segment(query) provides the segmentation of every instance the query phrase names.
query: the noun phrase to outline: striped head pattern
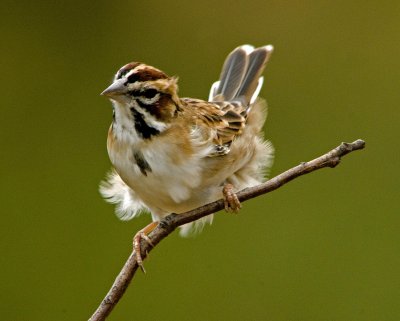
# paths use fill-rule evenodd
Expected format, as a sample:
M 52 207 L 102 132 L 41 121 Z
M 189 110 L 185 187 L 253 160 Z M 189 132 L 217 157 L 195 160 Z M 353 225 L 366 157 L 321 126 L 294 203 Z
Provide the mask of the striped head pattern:
M 138 132 L 147 132 L 151 137 L 151 132 L 155 132 L 159 131 L 176 116 L 180 108 L 180 102 L 177 93 L 177 79 L 173 77 L 169 77 L 163 72 L 151 66 L 137 62 L 133 62 L 124 66 L 117 72 L 111 85 L 101 93 L 114 101 L 114 108 L 128 108 Z

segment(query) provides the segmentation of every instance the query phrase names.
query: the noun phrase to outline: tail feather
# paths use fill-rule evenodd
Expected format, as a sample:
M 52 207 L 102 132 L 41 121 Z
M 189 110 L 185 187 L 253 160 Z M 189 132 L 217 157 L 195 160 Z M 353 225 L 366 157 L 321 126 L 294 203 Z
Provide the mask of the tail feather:
M 210 101 L 218 101 L 225 100 L 227 101 L 238 100 L 242 102 L 247 106 L 255 101 L 261 88 L 263 80 L 261 75 L 274 48 L 270 45 L 254 49 L 255 48 L 249 45 L 243 45 L 232 51 L 228 56 L 224 64 L 219 81 L 213 84 L 210 93 Z
M 242 46 L 237 48 L 229 54 L 224 63 L 220 77 L 220 82 L 216 93 L 217 95 L 221 94 L 224 100 L 229 100 L 233 99 L 241 84 L 245 75 L 247 69 L 248 63 L 248 47 Z
M 259 79 L 272 52 L 272 46 L 264 46 L 256 49 L 250 53 L 249 58 L 249 64 L 245 76 L 237 93 L 236 92 L 236 97 L 244 97 L 246 103 L 249 104 L 252 97 L 258 85 Z

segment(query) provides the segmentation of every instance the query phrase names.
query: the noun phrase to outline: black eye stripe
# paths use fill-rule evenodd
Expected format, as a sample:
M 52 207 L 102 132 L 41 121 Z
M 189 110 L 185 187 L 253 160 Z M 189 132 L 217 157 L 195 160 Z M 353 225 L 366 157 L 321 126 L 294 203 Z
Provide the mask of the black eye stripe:
M 150 89 L 135 90 L 131 90 L 127 93 L 131 96 L 136 97 L 143 97 L 149 99 L 153 98 L 159 93 L 158 90 L 157 90 L 153 88 L 148 88 Z
M 151 98 L 155 97 L 158 92 L 156 89 L 150 88 L 151 89 L 147 89 L 143 91 L 142 91 L 141 95 L 145 97 L 146 98 Z
M 131 96 L 136 97 L 141 96 L 141 91 L 139 90 L 132 90 L 128 91 L 128 94 Z

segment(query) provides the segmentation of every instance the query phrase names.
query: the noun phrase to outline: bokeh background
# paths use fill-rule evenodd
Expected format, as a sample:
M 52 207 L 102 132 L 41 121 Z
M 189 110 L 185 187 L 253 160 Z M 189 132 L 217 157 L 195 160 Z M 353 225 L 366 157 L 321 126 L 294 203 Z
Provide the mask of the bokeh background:
M 180 91 L 183 96 L 206 98 L 211 83 L 217 79 L 225 56 L 232 48 L 245 43 L 257 45 L 274 44 L 275 51 L 268 67 L 262 96 L 268 99 L 270 110 L 266 134 L 276 147 L 276 160 L 271 174 L 275 175 L 301 162 L 314 158 L 345 141 L 363 138 L 367 143 L 366 150 L 350 154 L 337 169 L 326 169 L 303 177 L 270 194 L 247 202 L 239 215 L 218 214 L 213 225 L 196 238 L 182 239 L 175 233 L 161 243 L 146 262 L 147 276 L 140 273 L 108 320 L 400 320 L 399 151 L 400 2 L 396 1 L 267 1 L 263 0 L 179 1 L 3 1 L 1 5 L 1 148 L 0 167 L 1 223 L 0 320 L 86 320 L 106 293 L 131 250 L 132 235 L 151 220 L 148 215 L 129 222 L 120 222 L 113 214 L 114 208 L 103 201 L 98 193 L 98 184 L 110 166 L 105 146 L 106 134 L 111 118 L 111 103 L 98 95 L 110 82 L 117 69 L 131 60 L 144 61 L 180 78 Z

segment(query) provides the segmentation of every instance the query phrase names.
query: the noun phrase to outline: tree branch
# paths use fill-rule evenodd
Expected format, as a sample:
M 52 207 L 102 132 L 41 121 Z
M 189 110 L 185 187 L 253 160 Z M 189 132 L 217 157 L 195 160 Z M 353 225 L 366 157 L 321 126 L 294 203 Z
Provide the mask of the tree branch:
M 242 202 L 270 192 L 282 186 L 295 178 L 322 168 L 329 167 L 333 168 L 339 164 L 341 157 L 353 151 L 365 148 L 365 142 L 360 139 L 350 143 L 343 143 L 327 153 L 315 159 L 308 162 L 304 162 L 257 186 L 247 188 L 237 193 L 238 199 Z M 157 227 L 148 235 L 154 247 L 163 239 L 175 230 L 179 226 L 196 220 L 200 218 L 216 212 L 224 208 L 224 200 L 219 200 L 182 214 L 171 214 L 164 218 Z M 105 320 L 118 302 L 124 293 L 136 272 L 138 268 L 134 251 L 129 257 L 113 284 L 111 288 L 89 321 L 98 321 Z M 152 249 L 151 245 L 143 240 L 140 246 L 143 260 Z

